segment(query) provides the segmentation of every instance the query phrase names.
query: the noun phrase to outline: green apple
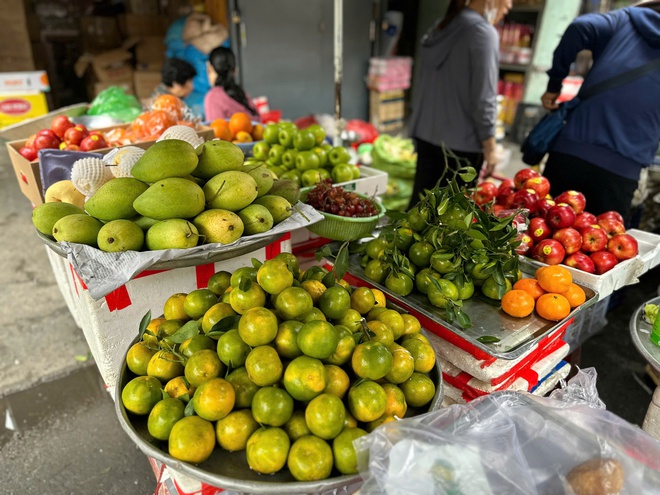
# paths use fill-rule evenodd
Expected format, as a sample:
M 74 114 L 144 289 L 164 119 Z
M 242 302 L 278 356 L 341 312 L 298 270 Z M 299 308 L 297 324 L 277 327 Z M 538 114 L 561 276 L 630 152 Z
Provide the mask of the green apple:
M 282 166 L 288 170 L 295 168 L 295 164 L 297 155 L 298 155 L 299 151 L 295 149 L 287 149 L 282 156 Z
M 320 146 L 324 151 L 329 152 L 333 147 L 332 145 L 327 142 L 323 142 Z
M 323 167 L 327 166 L 329 164 L 328 159 L 327 153 L 322 147 L 318 146 L 314 148 L 311 150 L 319 156 L 320 164 L 320 166 Z
M 289 171 L 288 171 L 283 174 L 279 177 L 282 180 L 290 180 L 294 182 L 299 186 L 301 185 L 301 174 L 299 170 L 294 169 Z
M 314 134 L 315 140 L 317 145 L 321 145 L 324 141 L 326 137 L 326 133 L 322 126 L 318 124 L 313 124 L 307 128 L 310 131 Z
M 359 179 L 361 176 L 360 168 L 355 165 L 351 165 L 353 174 L 353 179 Z
M 352 170 L 353 166 L 345 163 L 340 164 L 336 165 L 332 168 L 331 175 L 332 181 L 335 183 L 340 183 L 347 182 L 353 180 L 353 172 Z
M 293 145 L 297 150 L 302 151 L 310 150 L 316 146 L 316 142 L 314 134 L 310 131 L 306 129 L 303 129 L 296 132 L 293 139 Z
M 321 169 L 310 169 L 303 172 L 301 176 L 302 187 L 307 187 L 314 186 L 318 182 L 323 180 Z
M 321 178 L 321 180 L 330 179 L 331 179 L 331 175 L 329 170 L 326 168 L 320 168 L 319 170 L 318 168 Z
M 334 147 L 328 152 L 328 156 L 329 160 L 332 165 L 337 165 L 341 163 L 348 163 L 350 159 L 350 155 L 347 149 L 343 147 L 337 146 L 339 147 Z
M 269 155 L 270 145 L 264 141 L 260 141 L 254 144 L 253 151 L 254 158 L 258 160 L 264 161 L 268 159 Z
M 268 162 L 272 165 L 279 166 L 282 162 L 282 156 L 286 149 L 282 145 L 278 144 L 273 144 L 270 148 L 268 154 Z
M 302 172 L 307 171 L 305 170 L 315 169 L 320 167 L 320 161 L 318 155 L 312 151 L 302 151 L 297 154 L 296 160 L 296 169 Z
M 288 149 L 293 147 L 293 142 L 295 131 L 286 128 L 282 129 L 282 127 L 279 132 L 278 140 L 280 145 Z
M 278 143 L 279 133 L 279 129 L 280 131 L 279 125 L 274 123 L 270 123 L 264 128 L 263 135 L 263 139 L 266 143 L 270 145 Z

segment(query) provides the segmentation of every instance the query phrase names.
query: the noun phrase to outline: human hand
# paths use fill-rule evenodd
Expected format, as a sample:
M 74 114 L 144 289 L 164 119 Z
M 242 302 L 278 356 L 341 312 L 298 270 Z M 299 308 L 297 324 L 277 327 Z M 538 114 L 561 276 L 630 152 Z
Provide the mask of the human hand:
M 499 161 L 499 157 L 495 149 L 487 151 L 484 155 L 485 177 L 492 175 L 495 167 Z
M 556 102 L 557 98 L 559 97 L 559 93 L 545 92 L 541 99 L 543 107 L 549 110 L 555 110 L 560 106 Z

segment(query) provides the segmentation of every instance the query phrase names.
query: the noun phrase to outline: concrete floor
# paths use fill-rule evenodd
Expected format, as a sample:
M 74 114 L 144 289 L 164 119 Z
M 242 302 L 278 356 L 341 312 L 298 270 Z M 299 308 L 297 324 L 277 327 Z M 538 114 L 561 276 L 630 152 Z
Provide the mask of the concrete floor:
M 87 493 L 124 494 L 154 494 L 156 482 L 147 460 L 122 430 L 115 415 L 114 406 L 92 361 L 88 359 L 89 349 L 81 331 L 76 325 L 58 289 L 43 245 L 35 233 L 31 223 L 31 204 L 21 193 L 10 163 L 0 163 L 0 225 L 5 233 L 0 248 L 0 256 L 3 261 L 0 273 L 0 326 L 3 330 L 0 348 L 0 411 L 5 419 L 5 427 L 0 430 L 0 494 L 48 493 L 53 495 Z M 642 278 L 641 283 L 624 290 L 618 304 L 608 315 L 609 324 L 603 332 L 589 340 L 582 348 L 582 367 L 595 366 L 599 373 L 599 391 L 609 410 L 636 424 L 641 424 L 651 397 L 653 385 L 644 373 L 644 361 L 633 348 L 628 332 L 628 318 L 638 305 L 655 296 L 660 275 L 660 267 Z

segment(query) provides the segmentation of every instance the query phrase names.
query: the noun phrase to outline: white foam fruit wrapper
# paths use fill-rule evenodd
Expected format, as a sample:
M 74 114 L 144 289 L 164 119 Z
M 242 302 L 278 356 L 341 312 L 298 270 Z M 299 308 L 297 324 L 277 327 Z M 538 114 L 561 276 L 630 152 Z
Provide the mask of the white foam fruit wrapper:
M 204 143 L 204 139 L 198 135 L 196 131 L 189 126 L 181 125 L 176 125 L 166 129 L 163 133 L 157 140 L 157 142 L 168 139 L 178 139 L 189 143 L 194 149 Z
M 125 147 L 116 149 L 116 151 L 111 152 L 103 158 L 104 163 L 106 164 L 115 178 L 128 177 L 132 177 L 131 172 L 132 168 L 139 159 L 146 151 L 136 146 L 127 146 Z
M 114 178 L 110 168 L 99 158 L 83 158 L 73 163 L 71 174 L 71 180 L 75 188 L 89 199 L 103 184 Z

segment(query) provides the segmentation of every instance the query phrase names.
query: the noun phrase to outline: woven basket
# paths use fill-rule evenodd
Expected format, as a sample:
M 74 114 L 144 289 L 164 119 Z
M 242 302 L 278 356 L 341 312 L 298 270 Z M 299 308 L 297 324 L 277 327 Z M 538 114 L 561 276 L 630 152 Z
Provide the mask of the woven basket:
M 340 241 L 352 241 L 366 236 L 372 233 L 379 221 L 385 213 L 385 209 L 382 204 L 370 197 L 357 193 L 359 197 L 372 200 L 379 211 L 377 215 L 369 217 L 345 217 L 320 211 L 318 212 L 325 218 L 316 223 L 307 226 L 308 230 L 322 237 L 333 240 Z M 308 190 L 307 191 L 301 191 L 301 201 L 305 202 Z

